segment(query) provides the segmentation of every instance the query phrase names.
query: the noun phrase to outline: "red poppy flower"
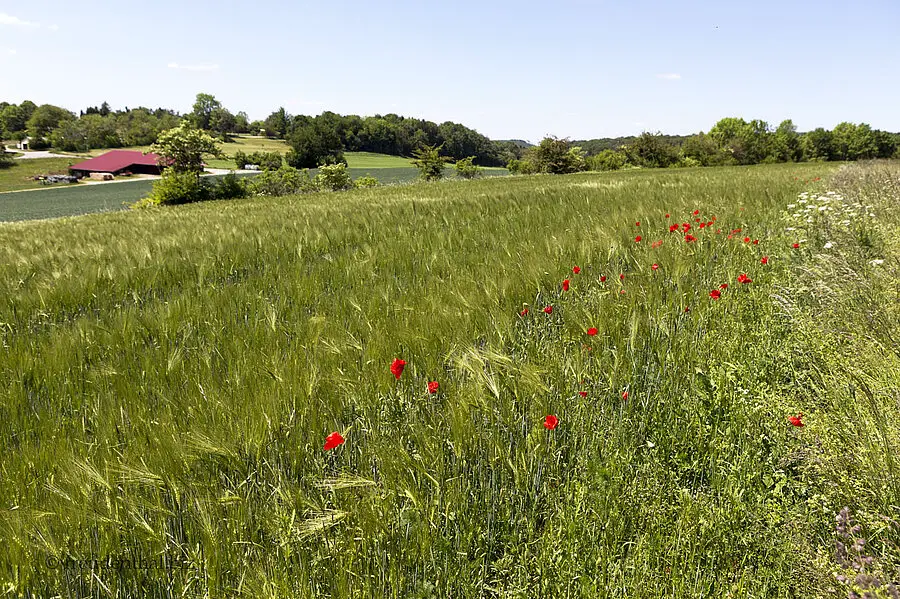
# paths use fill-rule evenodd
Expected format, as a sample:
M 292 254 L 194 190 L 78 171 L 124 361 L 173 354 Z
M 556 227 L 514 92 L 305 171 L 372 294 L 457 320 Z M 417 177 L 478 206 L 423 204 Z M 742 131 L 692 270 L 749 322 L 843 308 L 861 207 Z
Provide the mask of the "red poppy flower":
M 659 266 L 658 264 L 654 263 L 651 267 L 654 271 L 658 270 Z
M 802 427 L 806 425 L 802 421 L 803 414 L 799 413 L 797 416 L 792 416 L 788 418 L 790 424 L 796 427 Z
M 687 313 L 691 310 L 690 309 L 689 307 L 685 307 L 684 312 Z
M 685 241 L 689 243 L 697 240 L 697 238 L 692 235 L 688 234 L 684 237 Z
M 578 274 L 581 272 L 581 268 L 577 265 L 573 267 L 572 271 L 574 274 Z
M 754 241 L 753 239 L 753 244 L 756 245 L 760 244 L 759 243 L 759 239 L 755 239 Z
M 745 284 L 752 283 L 752 280 L 748 275 L 744 274 L 740 274 L 737 279 L 739 283 Z
M 525 317 L 529 312 L 528 308 L 523 308 L 523 310 L 521 310 L 519 314 L 521 317 Z
M 324 451 L 329 451 L 343 444 L 345 440 L 339 432 L 333 432 L 327 436 L 323 448 Z
M 654 241 L 651 245 L 651 248 L 655 248 L 659 247 L 663 244 L 663 240 L 659 240 L 655 242 Z
M 625 276 L 624 274 L 620 274 L 619 278 L 621 279 L 619 280 L 624 280 Z
M 643 238 L 639 235 L 634 238 L 635 243 L 636 242 L 640 243 L 642 239 Z
M 710 220 L 712 221 L 708 221 L 706 224 L 707 227 L 712 227 L 714 223 L 714 220 Z
M 720 285 L 720 289 L 724 289 L 723 290 L 728 288 L 728 284 L 726 283 L 724 283 Z
M 624 391 L 622 394 L 622 399 L 626 401 L 629 395 L 628 391 Z
M 763 265 L 768 264 L 769 259 L 768 256 L 763 256 L 760 261 Z
M 687 232 L 693 227 L 688 223 L 683 223 L 682 226 L 683 232 Z
M 700 229 L 704 229 L 706 227 L 706 223 L 700 223 L 699 227 Z
M 542 309 L 545 314 L 552 314 L 553 310 L 553 309 L 552 305 L 549 305 Z
M 721 233 L 721 229 L 717 229 L 716 232 L 717 235 Z
M 640 225 L 640 221 L 637 221 L 635 224 L 635 226 L 639 227 Z
M 696 223 L 700 223 L 700 219 L 698 218 L 696 218 L 695 221 Z
M 669 231 L 671 232 L 675 232 L 680 227 L 676 224 L 673 224 L 669 226 Z
M 735 228 L 737 229 L 733 229 L 732 232 L 734 234 L 742 232 L 742 228 Z
M 547 415 L 543 424 L 544 427 L 549 430 L 553 430 L 558 426 L 559 420 L 556 416 L 551 414 L 552 415 Z
M 792 246 L 794 249 L 798 249 L 800 246 L 800 244 L 798 243 L 793 243 Z
M 718 289 L 713 289 L 715 290 L 710 291 L 709 296 L 714 300 L 719 300 L 721 293 Z
M 700 211 L 698 210 L 694 210 L 693 213 L 695 216 L 699 214 Z
M 618 293 L 623 294 L 625 294 L 627 290 L 623 289 Z
M 668 213 L 666 213 L 665 216 L 665 218 L 668 218 L 666 219 L 670 218 L 670 214 Z
M 428 382 L 427 387 L 429 394 L 436 394 L 439 389 L 439 383 L 436 381 L 432 381 Z
M 570 283 L 569 279 L 565 279 L 562 283 L 562 287 L 564 291 L 568 291 L 570 287 Z
M 586 333 L 590 336 L 594 336 L 598 334 L 598 329 L 594 327 L 590 327 L 592 328 L 587 329 Z
M 584 398 L 587 397 L 587 392 L 585 391 L 579 391 L 578 393 L 580 397 Z
M 390 369 L 391 373 L 399 380 L 406 364 L 404 360 L 397 358 L 392 363 Z
M 601 275 L 600 280 L 601 283 L 606 281 L 607 279 L 608 278 L 604 275 Z
M 746 243 L 748 243 L 752 240 L 748 237 L 744 237 L 743 240 Z

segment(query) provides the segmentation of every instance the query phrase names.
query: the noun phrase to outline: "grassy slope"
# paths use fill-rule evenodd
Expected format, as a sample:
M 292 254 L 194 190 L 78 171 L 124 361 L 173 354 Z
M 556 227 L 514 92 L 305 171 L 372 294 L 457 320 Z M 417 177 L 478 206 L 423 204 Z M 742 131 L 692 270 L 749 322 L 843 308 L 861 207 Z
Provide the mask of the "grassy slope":
M 783 166 L 520 178 L 207 205 L 0 227 L 0 285 L 5 397 L 2 401 L 0 503 L 6 542 L 0 550 L 0 578 L 18 588 L 74 589 L 76 578 L 40 568 L 49 552 L 66 556 L 175 553 L 201 565 L 172 575 L 176 592 L 286 596 L 565 596 L 807 596 L 826 588 L 829 534 L 836 510 L 852 499 L 873 519 L 898 501 L 896 477 L 874 497 L 871 475 L 886 455 L 870 447 L 866 464 L 822 460 L 843 450 L 827 419 L 844 404 L 817 400 L 830 370 L 817 366 L 820 350 L 838 365 L 842 354 L 806 339 L 805 309 L 813 320 L 822 307 L 798 306 L 791 321 L 771 298 L 789 294 L 795 272 L 805 272 L 815 253 L 790 250 L 782 209 L 811 178 L 832 168 L 824 165 Z M 694 208 L 762 240 L 759 247 L 705 231 L 694 246 L 665 231 L 664 211 L 684 220 Z M 123 596 L 140 596 L 166 585 L 156 572 L 121 569 L 105 572 L 104 582 Z M 321 452 L 324 435 L 342 430 L 348 442 L 332 454 Z M 807 429 L 790 429 L 784 418 L 799 409 L 809 413 Z M 410 362 L 399 382 L 387 370 L 395 356 Z M 558 414 L 562 424 L 550 434 L 540 426 L 546 413 Z M 706 293 L 726 280 L 734 287 L 716 303 Z M 844 423 L 878 435 L 877 420 Z M 755 283 L 736 290 L 739 272 L 751 272 Z M 442 383 L 436 397 L 423 391 L 428 379 Z M 852 488 L 831 484 L 837 476 L 851 476 Z M 558 291 L 564 276 L 574 281 L 570 293 Z M 587 326 L 601 328 L 598 337 L 583 336 Z

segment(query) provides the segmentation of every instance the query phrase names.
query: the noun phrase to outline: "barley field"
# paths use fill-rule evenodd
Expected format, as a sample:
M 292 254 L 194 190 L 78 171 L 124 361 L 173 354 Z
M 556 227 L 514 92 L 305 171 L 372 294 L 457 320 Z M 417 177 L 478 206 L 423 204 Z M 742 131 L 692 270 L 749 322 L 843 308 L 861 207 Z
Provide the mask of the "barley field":
M 499 178 L 202 204 L 0 225 L 0 589 L 9 597 L 753 597 L 896 596 L 900 572 L 900 215 L 900 166 L 888 163 L 851 166 L 812 164 Z

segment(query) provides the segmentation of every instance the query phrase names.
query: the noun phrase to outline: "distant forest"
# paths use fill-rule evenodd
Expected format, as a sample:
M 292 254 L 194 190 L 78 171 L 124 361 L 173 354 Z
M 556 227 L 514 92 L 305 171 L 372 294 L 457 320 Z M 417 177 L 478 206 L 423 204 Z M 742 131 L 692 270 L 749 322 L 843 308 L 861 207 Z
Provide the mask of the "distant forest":
M 343 161 L 343 151 L 365 151 L 408 157 L 423 146 L 439 147 L 441 154 L 455 161 L 470 157 L 480 166 L 508 166 L 515 172 L 545 172 L 545 163 L 534 159 L 535 146 L 522 140 L 493 140 L 464 125 L 448 121 L 440 123 L 392 114 L 368 116 L 342 115 L 327 111 L 317 116 L 292 115 L 280 107 L 263 120 L 250 121 L 245 112 L 232 113 L 210 94 L 199 93 L 191 112 L 183 115 L 165 108 L 126 108 L 114 111 L 107 103 L 82 109 L 78 114 L 50 104 L 0 102 L 0 139 L 17 140 L 29 137 L 32 150 L 51 147 L 64 151 L 151 145 L 161 132 L 177 126 L 183 119 L 224 139 L 236 134 L 251 134 L 283 139 L 292 147 L 285 157 L 289 165 L 302 168 Z M 774 127 L 764 121 L 725 117 L 706 133 L 683 136 L 646 132 L 636 136 L 563 142 L 575 151 L 565 162 L 564 170 L 613 170 L 630 167 L 707 166 L 817 160 L 852 160 L 895 157 L 900 151 L 900 134 L 879 131 L 866 124 L 842 123 L 830 131 L 822 128 L 800 133 L 789 119 Z

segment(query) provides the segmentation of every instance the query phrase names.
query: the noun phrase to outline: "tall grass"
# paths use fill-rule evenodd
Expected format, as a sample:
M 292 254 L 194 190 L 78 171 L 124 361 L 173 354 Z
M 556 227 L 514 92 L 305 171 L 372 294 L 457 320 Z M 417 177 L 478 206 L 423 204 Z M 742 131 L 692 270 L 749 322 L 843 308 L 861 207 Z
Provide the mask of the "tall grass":
M 823 307 L 797 304 L 793 295 L 811 258 L 807 249 L 791 250 L 784 208 L 803 189 L 821 189 L 831 166 L 781 166 L 515 178 L 188 206 L 166 211 L 116 214 L 0 226 L 0 373 L 6 383 L 0 403 L 0 522 L 6 542 L 0 548 L 0 578 L 12 596 L 528 597 L 601 596 L 801 596 L 828 591 L 834 564 L 824 558 L 835 513 L 850 500 L 873 517 L 890 514 L 897 479 L 889 469 L 887 486 L 865 477 L 888 464 L 878 442 L 897 433 L 890 419 L 865 416 L 869 461 L 848 461 L 841 439 L 862 415 L 835 395 L 830 404 L 813 395 L 840 377 L 846 347 L 828 348 L 815 326 Z M 693 210 L 717 221 L 691 245 L 667 228 L 671 221 L 694 223 Z M 340 430 L 347 443 L 324 453 L 324 437 Z M 872 376 L 884 357 L 874 353 L 859 370 Z M 399 381 L 388 370 L 396 356 L 409 362 Z M 803 410 L 809 426 L 792 429 L 785 418 Z M 560 426 L 551 432 L 541 425 L 546 414 L 558 414 Z M 707 293 L 726 281 L 730 286 L 716 302 Z M 837 299 L 828 310 L 865 310 Z M 856 486 L 834 489 L 841 472 Z M 134 559 L 161 564 L 158 568 L 135 568 Z M 819 412 L 840 417 L 833 431 Z M 737 284 L 739 273 L 750 273 L 753 284 Z M 432 379 L 441 385 L 434 396 L 425 389 Z

